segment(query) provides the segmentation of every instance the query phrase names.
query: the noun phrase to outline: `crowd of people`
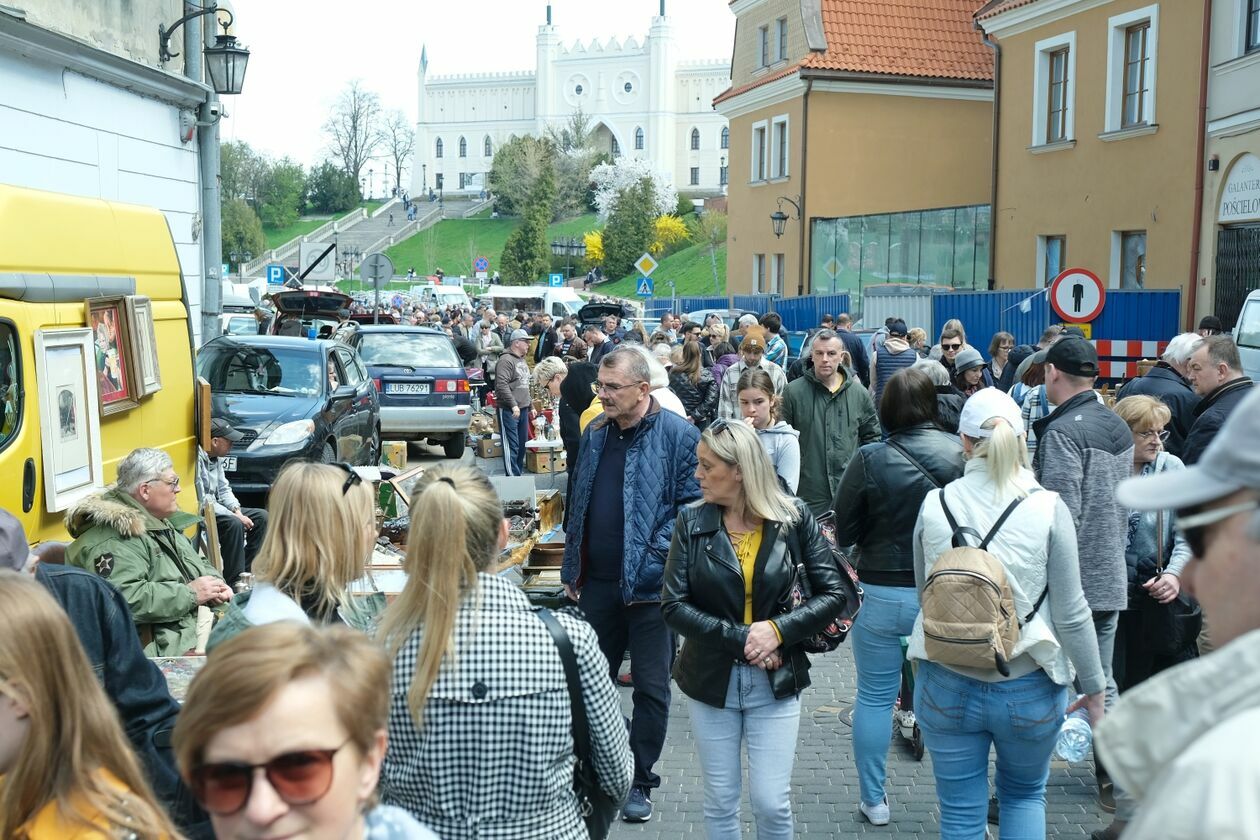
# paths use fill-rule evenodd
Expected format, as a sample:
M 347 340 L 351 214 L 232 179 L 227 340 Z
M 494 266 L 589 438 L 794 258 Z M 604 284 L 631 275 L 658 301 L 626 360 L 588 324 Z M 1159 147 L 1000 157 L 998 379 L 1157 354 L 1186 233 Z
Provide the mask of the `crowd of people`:
M 885 775 L 894 708 L 913 710 L 932 759 L 943 839 L 979 840 L 993 821 L 1001 838 L 1045 837 L 1050 758 L 1066 713 L 1079 709 L 1094 727 L 1097 794 L 1115 817 L 1094 839 L 1260 837 L 1250 733 L 1260 652 L 1260 455 L 1260 399 L 1228 334 L 1178 334 L 1153 366 L 1115 392 L 1098 388 L 1099 355 L 1076 328 L 1049 327 L 1034 346 L 1001 331 L 979 346 L 953 320 L 929 347 L 927 333 L 893 317 L 871 336 L 856 334 L 847 315 L 824 319 L 792 362 L 778 314 L 691 323 L 666 312 L 651 330 L 613 315 L 595 324 L 487 311 L 423 313 L 492 373 L 508 474 L 519 473 L 535 395 L 555 401 L 568 464 L 562 584 L 574 607 L 540 614 L 525 593 L 496 572 L 510 529 L 494 487 L 478 468 L 451 461 L 429 468 L 411 491 L 403 591 L 388 605 L 380 594 L 355 592 L 379 534 L 374 489 L 349 465 L 290 463 L 277 477 L 266 510 L 241 507 L 218 464 L 239 433 L 217 418 L 197 472 L 197 495 L 215 504 L 224 567 L 208 564 L 185 535 L 198 519 L 179 510 L 180 478 L 167 452 L 140 447 L 118 463 L 116 484 L 66 512 L 70 543 L 30 547 L 15 517 L 0 513 L 0 837 L 131 837 L 602 838 L 609 820 L 650 821 L 675 684 L 685 697 L 702 780 L 706 836 L 739 837 L 743 772 L 759 839 L 794 836 L 791 777 L 810 660 L 850 634 L 857 680 L 852 739 L 862 819 L 879 827 L 899 818 Z M 181 708 L 151 658 L 208 651 Z M 902 681 L 907 657 L 915 666 L 912 690 Z M 625 718 L 617 684 L 632 688 Z

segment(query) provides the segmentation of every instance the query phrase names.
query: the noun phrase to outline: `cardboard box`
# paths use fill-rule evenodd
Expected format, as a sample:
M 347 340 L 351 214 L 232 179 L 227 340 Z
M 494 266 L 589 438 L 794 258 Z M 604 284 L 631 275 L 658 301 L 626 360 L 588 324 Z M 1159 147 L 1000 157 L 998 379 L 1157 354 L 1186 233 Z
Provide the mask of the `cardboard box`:
M 501 439 L 497 435 L 492 438 L 483 438 L 478 440 L 476 446 L 476 453 L 478 457 L 485 458 L 502 458 L 504 453 Z
M 529 449 L 526 453 L 526 471 L 533 473 L 565 472 L 567 467 L 565 450 L 561 449 Z
M 403 441 L 384 441 L 381 447 L 381 463 L 394 468 L 400 472 L 407 470 L 407 443 Z

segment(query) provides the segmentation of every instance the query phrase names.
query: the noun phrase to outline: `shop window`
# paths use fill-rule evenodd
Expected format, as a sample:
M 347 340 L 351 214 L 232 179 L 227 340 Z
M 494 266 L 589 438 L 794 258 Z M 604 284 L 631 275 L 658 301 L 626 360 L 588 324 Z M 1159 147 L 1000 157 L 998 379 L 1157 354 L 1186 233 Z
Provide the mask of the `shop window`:
M 0 321 L 0 450 L 4 449 L 16 436 L 19 429 L 22 415 L 22 404 L 19 396 L 22 391 L 20 358 L 16 332 L 12 324 Z

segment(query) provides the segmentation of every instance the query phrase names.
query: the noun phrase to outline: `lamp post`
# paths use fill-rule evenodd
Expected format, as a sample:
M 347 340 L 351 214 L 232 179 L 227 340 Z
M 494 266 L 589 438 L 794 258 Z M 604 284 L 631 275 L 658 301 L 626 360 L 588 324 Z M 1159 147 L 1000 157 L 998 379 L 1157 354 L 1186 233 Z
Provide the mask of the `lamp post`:
M 572 257 L 585 257 L 586 251 L 586 245 L 583 239 L 576 237 L 568 237 L 551 242 L 551 249 L 553 256 L 566 256 L 566 282 L 572 275 Z
M 776 238 L 780 238 L 783 235 L 786 223 L 790 218 L 799 221 L 801 217 L 801 210 L 799 202 L 799 196 L 794 200 L 785 196 L 782 196 L 777 199 L 778 207 L 775 212 L 770 215 L 770 219 L 772 223 L 772 229 Z M 789 217 L 783 210 L 783 202 L 790 204 L 794 210 L 794 214 Z
M 368 180 L 369 198 L 371 198 L 374 193 L 374 174 L 373 169 L 369 166 L 368 175 Z

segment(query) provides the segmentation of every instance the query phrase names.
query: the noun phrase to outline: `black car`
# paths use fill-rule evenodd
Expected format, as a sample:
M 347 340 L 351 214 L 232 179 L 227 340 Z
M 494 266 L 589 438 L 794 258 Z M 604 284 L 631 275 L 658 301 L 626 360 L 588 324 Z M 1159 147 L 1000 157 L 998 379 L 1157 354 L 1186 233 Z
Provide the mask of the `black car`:
M 266 493 L 284 464 L 291 460 L 344 461 L 357 465 L 376 465 L 380 452 L 380 410 L 376 389 L 355 350 L 339 342 L 275 336 L 221 336 L 205 344 L 198 353 L 197 373 L 211 384 L 212 414 L 225 419 L 245 436 L 234 445 L 225 465 L 230 482 L 237 493 Z
M 426 327 L 395 325 L 363 325 L 347 334 L 345 340 L 356 349 L 379 393 L 381 428 L 390 439 L 427 440 L 442 445 L 446 458 L 462 457 L 472 412 L 469 376 L 451 340 L 442 330 Z

